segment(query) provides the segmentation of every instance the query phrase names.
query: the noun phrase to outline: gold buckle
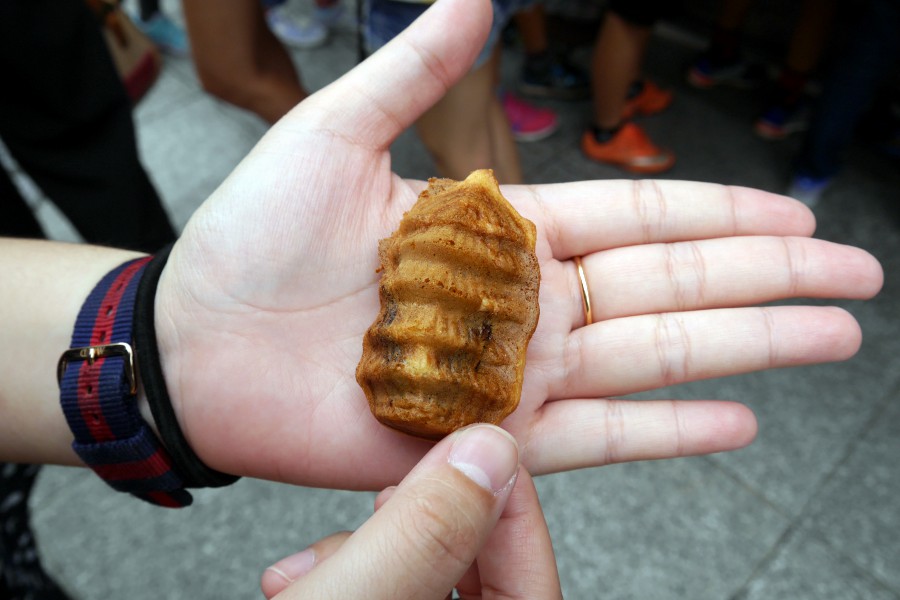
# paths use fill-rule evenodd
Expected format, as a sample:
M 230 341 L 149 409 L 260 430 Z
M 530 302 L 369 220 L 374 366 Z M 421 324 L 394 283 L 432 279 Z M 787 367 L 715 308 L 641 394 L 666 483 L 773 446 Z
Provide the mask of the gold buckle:
M 57 378 L 60 383 L 65 373 L 69 362 L 77 360 L 87 360 L 90 366 L 98 359 L 115 356 L 123 356 L 126 360 L 125 375 L 130 387 L 130 395 L 135 395 L 137 391 L 133 350 L 130 344 L 122 342 L 110 344 L 69 349 L 62 354 L 57 364 Z

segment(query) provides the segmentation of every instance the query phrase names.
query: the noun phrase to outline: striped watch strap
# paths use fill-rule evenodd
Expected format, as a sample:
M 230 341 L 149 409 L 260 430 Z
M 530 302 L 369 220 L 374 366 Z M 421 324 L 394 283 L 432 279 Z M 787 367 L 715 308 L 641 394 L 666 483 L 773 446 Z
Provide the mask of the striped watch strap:
M 58 371 L 63 411 L 74 435 L 73 448 L 82 460 L 114 489 L 132 494 L 151 503 L 167 507 L 180 507 L 190 505 L 193 497 L 184 489 L 182 477 L 174 470 L 171 459 L 159 440 L 141 416 L 137 403 L 136 371 L 132 345 L 133 314 L 136 291 L 144 269 L 151 257 L 144 257 L 127 262 L 108 273 L 95 287 L 83 305 L 77 319 L 70 348 L 60 359 Z

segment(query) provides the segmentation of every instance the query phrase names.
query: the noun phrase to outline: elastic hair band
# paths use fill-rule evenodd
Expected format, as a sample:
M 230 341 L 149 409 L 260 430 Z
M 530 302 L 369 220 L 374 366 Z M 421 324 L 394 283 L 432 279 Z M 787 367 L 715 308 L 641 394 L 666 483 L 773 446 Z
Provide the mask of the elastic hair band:
M 155 255 L 146 268 L 137 290 L 133 324 L 135 347 L 139 353 L 136 360 L 151 412 L 164 445 L 169 452 L 177 472 L 183 477 L 185 487 L 191 488 L 227 486 L 237 481 L 240 477 L 216 471 L 203 463 L 189 445 L 176 418 L 166 386 L 162 371 L 154 323 L 155 299 L 158 282 L 173 245 L 169 244 Z

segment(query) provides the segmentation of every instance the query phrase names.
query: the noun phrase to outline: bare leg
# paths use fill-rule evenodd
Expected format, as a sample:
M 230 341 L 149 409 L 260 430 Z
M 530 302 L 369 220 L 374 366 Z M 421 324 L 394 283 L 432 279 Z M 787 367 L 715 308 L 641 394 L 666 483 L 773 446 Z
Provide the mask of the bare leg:
M 496 166 L 495 171 L 500 182 L 507 184 L 518 184 L 523 182 L 523 178 L 517 146 L 513 137 L 511 127 L 502 104 L 496 93 L 500 83 L 501 74 L 500 70 L 502 50 L 499 43 L 493 53 L 488 63 L 493 71 L 493 79 L 489 94 L 489 121 L 493 162 Z
M 593 127 L 584 132 L 582 139 L 582 150 L 589 159 L 612 164 L 634 172 L 650 174 L 664 171 L 672 167 L 675 161 L 673 154 L 654 145 L 639 126 L 631 122 L 624 116 L 630 86 L 640 78 L 644 54 L 652 32 L 651 26 L 638 24 L 627 21 L 615 11 L 609 11 L 606 16 L 599 32 L 593 55 L 591 81 L 593 96 Z
M 755 0 L 724 0 L 712 36 L 709 52 L 715 63 L 727 64 L 738 60 L 741 40 L 740 31 Z
M 717 20 L 717 27 L 726 30 L 735 31 L 741 28 L 751 7 L 755 0 L 725 0 L 722 5 L 721 11 Z
M 541 4 L 537 4 L 532 7 L 518 13 L 513 17 L 516 27 L 520 33 L 526 54 L 531 55 L 539 54 L 548 50 L 549 46 L 547 35 L 546 24 L 543 7 Z
M 592 86 L 594 109 L 594 124 L 600 128 L 611 129 L 620 124 L 630 85 L 640 77 L 641 67 L 646 47 L 652 32 L 650 28 L 629 23 L 614 12 L 609 12 L 605 18 L 596 43 L 592 63 Z
M 297 71 L 289 54 L 272 33 L 265 22 L 262 6 L 258 0 L 231 0 L 221 3 L 204 0 L 183 0 L 183 6 L 195 65 L 204 89 L 225 101 L 253 112 L 270 123 L 274 123 L 308 95 L 301 83 Z
M 481 168 L 492 168 L 500 183 L 521 183 L 522 177 L 518 154 L 509 125 L 495 91 L 496 78 L 499 55 L 499 46 L 491 59 L 479 68 L 469 73 L 416 122 L 416 130 L 431 154 L 442 176 L 463 180 L 471 171 Z
M 792 110 L 803 101 L 808 79 L 819 63 L 832 28 L 838 0 L 804 0 L 799 17 L 794 29 L 786 56 L 769 102 L 771 106 Z M 765 113 L 757 123 L 757 132 L 764 137 L 783 138 L 783 133 L 768 129 L 771 119 L 767 120 Z

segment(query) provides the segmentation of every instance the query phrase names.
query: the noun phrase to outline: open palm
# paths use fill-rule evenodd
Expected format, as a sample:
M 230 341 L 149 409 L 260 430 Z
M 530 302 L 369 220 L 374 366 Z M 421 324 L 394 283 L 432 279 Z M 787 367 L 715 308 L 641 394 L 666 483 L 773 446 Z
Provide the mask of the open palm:
M 389 144 L 467 70 L 486 34 L 491 5 L 483 0 L 442 0 L 398 39 L 334 84 L 311 97 L 276 125 L 190 221 L 161 278 L 157 299 L 157 331 L 170 395 L 189 443 L 209 465 L 223 471 L 308 485 L 375 490 L 400 480 L 431 445 L 388 429 L 376 422 L 354 377 L 363 334 L 378 313 L 377 241 L 390 234 L 425 184 L 401 179 L 390 171 Z M 863 298 L 876 293 L 882 283 L 879 264 L 863 251 L 808 238 L 815 225 L 810 211 L 790 200 L 752 190 L 693 183 L 621 181 L 503 188 L 505 196 L 537 226 L 541 273 L 541 318 L 529 348 L 521 404 L 503 425 L 519 439 L 524 463 L 533 473 L 734 449 L 752 441 L 756 426 L 752 413 L 739 404 L 720 402 L 625 402 L 610 397 L 692 380 L 773 367 L 843 359 L 856 352 L 860 338 L 856 323 L 844 310 L 808 307 L 748 307 L 754 304 L 795 296 Z M 594 323 L 586 328 L 573 256 L 583 256 L 594 304 Z

